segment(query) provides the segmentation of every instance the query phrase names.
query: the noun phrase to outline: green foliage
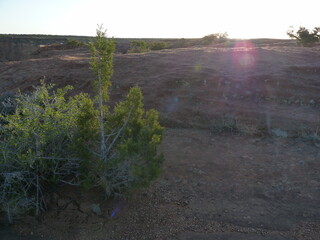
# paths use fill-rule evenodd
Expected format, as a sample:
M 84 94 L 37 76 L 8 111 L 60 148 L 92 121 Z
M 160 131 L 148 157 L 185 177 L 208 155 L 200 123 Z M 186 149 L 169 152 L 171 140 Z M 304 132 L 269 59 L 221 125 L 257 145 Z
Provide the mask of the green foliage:
M 157 147 L 161 142 L 163 130 L 158 121 L 158 112 L 154 110 L 144 111 L 142 101 L 143 97 L 140 89 L 136 87 L 132 87 L 126 99 L 116 105 L 113 114 L 110 115 L 105 125 L 109 127 L 107 130 L 108 134 L 112 134 L 115 129 L 120 129 L 125 126 L 122 136 L 118 140 L 113 150 L 112 154 L 114 157 L 108 165 L 111 169 L 115 170 L 111 178 L 106 175 L 106 188 L 115 192 L 121 192 L 123 188 L 145 186 L 158 175 L 161 164 L 163 160 L 162 156 L 157 155 Z M 120 176 L 123 180 L 121 185 L 116 181 Z M 128 168 L 125 170 L 122 168 Z
M 102 94 L 103 101 L 109 101 L 108 90 L 111 85 L 110 79 L 113 73 L 113 54 L 115 50 L 115 41 L 106 38 L 106 33 L 102 29 L 102 25 L 97 30 L 97 34 L 95 42 L 90 42 L 89 45 L 91 53 L 91 61 L 90 63 L 91 69 L 94 73 L 96 77 L 94 84 L 96 91 Z
M 158 42 L 150 42 L 148 45 L 151 51 L 152 50 L 160 50 L 168 48 L 168 44 L 166 42 L 160 41 L 156 41 Z
M 8 218 L 11 223 L 15 216 L 31 211 L 37 214 L 45 210 L 45 198 L 49 190 L 60 184 L 69 184 L 80 187 L 89 188 L 98 186 L 104 189 L 108 197 L 127 192 L 138 187 L 145 186 L 158 175 L 163 161 L 163 156 L 157 153 L 157 147 L 161 142 L 163 130 L 158 121 L 158 112 L 154 110 L 145 111 L 143 107 L 143 98 L 141 90 L 137 87 L 131 88 L 126 98 L 111 109 L 104 102 L 109 99 L 108 89 L 111 84 L 110 79 L 112 74 L 114 42 L 105 38 L 105 34 L 100 28 L 97 32 L 96 42 L 90 43 L 92 56 L 91 67 L 96 76 L 95 85 L 98 95 L 94 101 L 83 93 L 69 98 L 65 97 L 72 88 L 71 86 L 55 90 L 53 85 L 47 85 L 43 82 L 29 95 L 19 93 L 15 100 L 15 105 L 13 110 L 0 115 L 0 151 L 0 211 L 7 211 Z
M 67 181 L 76 184 L 79 182 L 78 168 L 79 168 L 82 160 L 77 157 L 78 154 L 74 146 L 73 140 L 78 130 L 76 123 L 82 106 L 88 97 L 82 94 L 68 100 L 64 97 L 72 87 L 68 86 L 53 92 L 53 85 L 47 85 L 43 83 L 30 95 L 24 95 L 20 93 L 18 98 L 15 112 L 10 115 L 0 115 L 4 123 L 1 127 L 0 136 L 1 140 L 0 145 L 1 152 L 0 161 L 0 209 L 7 211 L 9 220 L 12 216 L 30 209 L 36 209 L 37 213 L 44 208 L 45 189 L 53 185 Z
M 139 40 L 135 40 L 130 43 L 130 50 L 129 48 L 128 53 L 139 53 L 148 52 L 150 49 L 147 42 L 141 40 L 141 41 Z
M 189 47 L 193 45 L 190 41 L 190 40 L 184 38 L 180 38 L 182 39 L 179 39 L 171 43 L 169 47 L 172 48 L 182 48 Z
M 145 41 L 139 40 L 135 40 L 130 43 L 130 48 L 128 51 L 128 53 L 140 53 L 147 52 L 151 50 L 160 50 L 168 48 L 168 44 L 167 43 L 162 41 L 157 41 L 148 43 Z
M 211 34 L 203 37 L 202 40 L 202 44 L 208 45 L 206 44 L 208 44 L 225 42 L 227 40 L 228 36 L 228 34 L 226 33 L 213 33 L 215 34 Z
M 306 47 L 311 47 L 315 45 L 316 43 L 320 41 L 320 27 L 316 27 L 311 31 L 307 29 L 304 27 L 300 27 L 298 31 L 295 33 L 293 29 L 288 30 L 287 33 L 287 34 L 290 38 L 295 39 L 297 40 L 299 45 Z
M 75 39 L 68 39 L 67 44 L 67 46 L 73 48 L 82 47 L 86 46 L 86 43 L 82 42 L 83 41 L 79 41 Z
M 143 97 L 140 89 L 135 87 L 130 90 L 126 99 L 122 102 L 118 103 L 111 113 L 107 107 L 102 105 L 101 92 L 106 95 L 102 98 L 108 101 L 108 89 L 111 84 L 110 79 L 112 72 L 112 54 L 114 51 L 114 42 L 105 38 L 105 32 L 100 28 L 97 32 L 97 39 L 95 43 L 91 43 L 91 48 L 92 56 L 91 67 L 95 73 L 97 78 L 99 104 L 97 111 L 99 112 L 100 136 L 100 150 L 94 149 L 98 157 L 93 163 L 92 169 L 102 169 L 102 171 L 93 171 L 93 175 L 89 176 L 89 179 L 97 178 L 106 191 L 107 195 L 111 195 L 115 193 L 120 193 L 129 187 L 147 184 L 151 180 L 157 175 L 156 167 L 159 168 L 162 157 L 157 156 L 156 146 L 161 142 L 162 130 L 158 122 L 157 111 L 152 111 L 144 113 L 142 101 Z M 136 41 L 132 44 L 140 50 L 147 47 L 146 41 Z M 95 113 L 90 116 L 86 116 L 84 121 L 95 121 Z M 94 113 L 92 104 L 89 111 Z M 84 126 L 88 125 L 85 122 Z

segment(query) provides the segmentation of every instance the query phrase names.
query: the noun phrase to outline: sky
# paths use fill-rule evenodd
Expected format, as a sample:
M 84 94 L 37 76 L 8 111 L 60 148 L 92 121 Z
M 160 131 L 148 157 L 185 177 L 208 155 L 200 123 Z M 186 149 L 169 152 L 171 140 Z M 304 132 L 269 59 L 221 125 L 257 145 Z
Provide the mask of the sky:
M 230 38 L 248 39 L 253 38 L 288 38 L 286 32 L 292 25 L 296 30 L 300 25 L 311 29 L 320 25 L 320 0 L 208 0 L 76 0 L 0 0 L 0 34 L 39 34 L 62 35 L 95 36 L 97 24 L 103 24 L 109 37 L 130 38 L 199 38 L 212 33 L 222 33 L 227 32 Z

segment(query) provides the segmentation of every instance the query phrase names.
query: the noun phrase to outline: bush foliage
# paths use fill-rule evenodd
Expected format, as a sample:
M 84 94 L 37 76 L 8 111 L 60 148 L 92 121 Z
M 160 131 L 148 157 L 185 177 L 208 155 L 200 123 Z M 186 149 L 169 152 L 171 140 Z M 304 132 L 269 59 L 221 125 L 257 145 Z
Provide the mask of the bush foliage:
M 1 153 L 0 160 L 0 202 L 1 210 L 7 211 L 9 220 L 12 221 L 12 216 L 22 213 L 27 210 L 34 209 L 38 213 L 45 208 L 44 199 L 45 189 L 55 184 L 66 182 L 75 183 L 79 183 L 79 179 L 78 169 L 82 160 L 78 158 L 76 150 L 73 143 L 77 128 L 76 123 L 81 107 L 87 96 L 82 94 L 70 99 L 67 102 L 64 96 L 71 88 L 70 86 L 52 92 L 53 85 L 46 85 L 43 83 L 30 95 L 24 95 L 20 93 L 16 101 L 16 109 L 14 113 L 10 115 L 0 115 L 4 123 L 1 127 L 0 144 Z
M 312 31 L 307 29 L 304 27 L 300 27 L 298 31 L 295 33 L 293 29 L 288 30 L 287 33 L 287 34 L 290 38 L 295 39 L 297 40 L 299 45 L 306 47 L 311 47 L 315 45 L 316 43 L 320 41 L 320 27 L 315 27 Z
M 148 52 L 150 49 L 147 42 L 140 40 L 135 40 L 130 43 L 130 50 L 129 48 L 128 53 L 139 53 Z
M 147 52 L 151 50 L 160 50 L 168 48 L 168 44 L 166 42 L 160 41 L 148 42 L 140 40 L 135 40 L 130 43 L 130 48 L 128 51 L 128 53 L 140 53 Z
M 66 44 L 67 46 L 71 48 L 84 47 L 86 46 L 86 43 L 75 39 L 68 39 L 67 43 Z
M 141 90 L 137 87 L 131 88 L 126 98 L 111 109 L 106 104 L 109 98 L 108 91 L 111 84 L 113 43 L 106 39 L 104 32 L 98 29 L 96 42 L 91 43 L 92 57 L 91 67 L 96 74 L 97 79 L 94 84 L 97 90 L 97 97 L 93 99 L 83 93 L 70 97 L 71 85 L 61 89 L 55 89 L 53 85 L 48 85 L 43 82 L 30 95 L 19 93 L 16 98 L 14 108 L 4 114 L 0 115 L 1 120 L 0 125 L 0 211 L 6 211 L 10 223 L 17 216 L 32 212 L 38 214 L 46 209 L 46 197 L 52 189 L 65 184 L 86 188 L 99 187 L 105 190 L 107 197 L 122 194 L 138 187 L 145 186 L 158 175 L 164 156 L 157 154 L 157 147 L 161 141 L 163 130 L 158 121 L 158 112 L 154 110 L 145 111 L 143 107 L 143 98 Z
M 150 50 L 160 50 L 168 48 L 168 44 L 166 42 L 156 41 L 158 42 L 153 42 L 149 43 L 149 46 Z
M 208 35 L 207 35 L 202 38 L 202 43 L 206 45 L 207 44 L 217 43 L 218 41 L 218 43 L 225 42 L 227 40 L 228 36 L 228 34 L 226 33 L 216 33 Z

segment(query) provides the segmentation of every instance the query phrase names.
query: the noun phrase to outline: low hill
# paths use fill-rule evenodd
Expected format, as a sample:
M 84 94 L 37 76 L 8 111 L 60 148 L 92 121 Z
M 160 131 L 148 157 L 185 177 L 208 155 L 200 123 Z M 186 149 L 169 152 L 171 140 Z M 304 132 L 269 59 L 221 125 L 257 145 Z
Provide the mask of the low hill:
M 188 47 L 129 54 L 116 53 L 114 57 L 114 73 L 112 80 L 111 96 L 113 103 L 125 96 L 129 88 L 136 85 L 142 88 L 146 108 L 156 108 L 160 113 L 161 122 L 167 129 L 161 149 L 166 159 L 161 177 L 148 188 L 138 191 L 129 201 L 117 200 L 105 202 L 95 194 L 83 194 L 66 188 L 56 194 L 50 211 L 42 216 L 39 222 L 33 216 L 22 220 L 15 228 L 20 233 L 36 235 L 54 239 L 248 239 L 298 240 L 318 239 L 320 232 L 320 173 L 319 151 L 320 143 L 320 46 L 309 48 L 298 47 L 292 40 L 259 39 L 255 40 L 231 40 L 225 43 L 206 46 L 194 44 L 198 40 L 192 40 Z M 18 90 L 28 92 L 44 77 L 46 82 L 55 83 L 59 88 L 68 84 L 74 85 L 76 92 L 83 91 L 91 93 L 93 76 L 89 69 L 90 54 L 86 48 L 66 49 L 49 48 L 20 61 L 0 62 L 0 90 L 2 94 L 11 94 Z M 96 216 L 90 209 L 90 205 L 100 203 L 102 216 Z

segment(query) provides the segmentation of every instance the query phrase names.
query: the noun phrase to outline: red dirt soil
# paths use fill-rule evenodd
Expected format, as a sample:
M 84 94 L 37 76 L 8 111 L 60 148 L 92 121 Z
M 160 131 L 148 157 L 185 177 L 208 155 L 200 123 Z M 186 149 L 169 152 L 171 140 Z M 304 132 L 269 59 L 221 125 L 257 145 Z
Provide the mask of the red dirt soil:
M 24 234 L 42 236 L 48 239 L 219 239 L 316 240 L 320 235 L 320 139 L 319 135 L 320 121 L 320 47 L 304 48 L 281 44 L 253 44 L 248 41 L 229 48 L 211 47 L 199 47 L 165 50 L 140 54 L 115 54 L 111 96 L 114 102 L 125 96 L 131 86 L 138 85 L 143 89 L 145 107 L 160 110 L 161 123 L 167 128 L 160 150 L 165 156 L 164 170 L 159 179 L 146 189 L 142 189 L 125 202 L 116 200 L 103 202 L 98 193 L 84 193 L 66 189 L 55 195 L 52 209 L 38 220 L 30 216 L 14 226 L 17 231 Z M 68 50 L 51 50 L 39 53 L 35 58 L 22 61 L 0 63 L 0 85 L 2 93 L 13 92 L 17 90 L 28 91 L 45 76 L 46 82 L 51 82 L 61 87 L 71 83 L 77 92 L 84 91 L 90 92 L 93 76 L 89 69 L 90 53 L 84 49 Z M 97 203 L 101 206 L 102 216 L 96 216 L 89 207 Z

